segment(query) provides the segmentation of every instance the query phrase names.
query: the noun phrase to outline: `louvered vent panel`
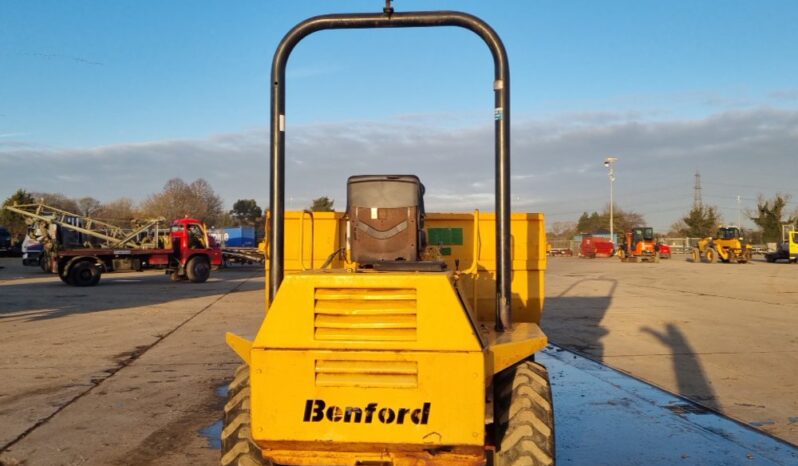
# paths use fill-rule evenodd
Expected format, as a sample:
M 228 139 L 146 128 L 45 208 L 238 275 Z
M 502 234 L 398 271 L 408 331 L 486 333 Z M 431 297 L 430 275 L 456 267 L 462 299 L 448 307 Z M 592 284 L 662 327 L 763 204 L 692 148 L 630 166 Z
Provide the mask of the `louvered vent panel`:
M 417 302 L 415 289 L 362 289 L 340 288 L 317 288 L 315 292 L 314 325 L 314 336 L 315 340 L 352 341 L 414 341 L 417 337 Z
M 416 361 L 372 361 L 350 360 L 317 360 L 315 364 L 316 386 L 363 387 L 396 388 L 414 388 L 418 386 L 418 366 Z

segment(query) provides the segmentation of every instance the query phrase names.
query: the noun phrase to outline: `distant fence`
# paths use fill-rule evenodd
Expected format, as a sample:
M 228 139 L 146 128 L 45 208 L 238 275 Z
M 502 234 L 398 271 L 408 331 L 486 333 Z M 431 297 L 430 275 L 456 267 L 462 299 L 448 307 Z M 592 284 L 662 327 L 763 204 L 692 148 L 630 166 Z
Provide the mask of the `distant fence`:
M 579 251 L 580 242 L 572 240 L 551 240 L 548 242 L 551 246 L 550 253 L 552 255 L 578 255 Z
M 673 254 L 686 254 L 690 252 L 697 244 L 701 238 L 695 238 L 684 237 L 680 238 L 661 238 L 659 241 L 660 243 L 668 245 L 670 247 Z

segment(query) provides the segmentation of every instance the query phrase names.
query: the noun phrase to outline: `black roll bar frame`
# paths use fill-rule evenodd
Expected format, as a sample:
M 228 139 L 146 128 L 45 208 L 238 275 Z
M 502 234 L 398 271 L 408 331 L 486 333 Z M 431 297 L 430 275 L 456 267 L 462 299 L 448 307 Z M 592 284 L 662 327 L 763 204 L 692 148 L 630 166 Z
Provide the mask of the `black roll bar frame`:
M 454 26 L 467 29 L 478 35 L 487 45 L 494 59 L 495 199 L 496 223 L 496 331 L 503 331 L 511 326 L 510 189 L 510 95 L 509 67 L 506 50 L 498 34 L 484 21 L 470 14 L 453 11 L 408 12 L 396 13 L 392 8 L 387 8 L 381 13 L 332 14 L 312 17 L 301 22 L 288 32 L 278 45 L 273 58 L 271 88 L 271 130 L 270 199 L 269 236 L 271 253 L 269 259 L 269 291 L 272 298 L 276 295 L 284 276 L 285 154 L 285 73 L 288 59 L 295 46 L 305 37 L 320 30 L 343 29 L 425 27 Z

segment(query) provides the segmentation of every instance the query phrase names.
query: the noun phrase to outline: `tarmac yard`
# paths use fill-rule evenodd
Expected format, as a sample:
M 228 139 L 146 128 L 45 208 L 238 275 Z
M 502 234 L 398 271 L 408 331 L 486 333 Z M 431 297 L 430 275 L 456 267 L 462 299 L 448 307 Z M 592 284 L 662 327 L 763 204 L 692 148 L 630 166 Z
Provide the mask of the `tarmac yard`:
M 798 292 L 798 266 L 757 262 L 748 265 L 692 264 L 677 256 L 657 264 L 630 264 L 611 259 L 550 258 L 547 279 L 547 297 L 543 327 L 555 345 L 540 357 L 552 373 L 556 411 L 558 463 L 562 464 L 798 464 Z M 0 258 L 0 428 L 0 464 L 59 465 L 214 465 L 218 463 L 218 427 L 226 385 L 239 361 L 223 342 L 225 330 L 253 337 L 263 316 L 263 277 L 259 268 L 235 268 L 215 273 L 206 284 L 174 283 L 158 272 L 109 275 L 95 288 L 73 288 L 14 259 Z M 698 403 L 694 404 L 582 358 L 577 353 Z M 713 409 L 740 422 L 713 415 Z

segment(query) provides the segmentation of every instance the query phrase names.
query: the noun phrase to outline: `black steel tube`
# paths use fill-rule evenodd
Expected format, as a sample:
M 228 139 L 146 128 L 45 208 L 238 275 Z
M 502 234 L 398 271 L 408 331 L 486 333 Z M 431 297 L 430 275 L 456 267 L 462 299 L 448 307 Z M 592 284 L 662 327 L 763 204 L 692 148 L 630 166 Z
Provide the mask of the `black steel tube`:
M 456 26 L 470 30 L 482 38 L 488 46 L 494 59 L 495 122 L 495 183 L 497 288 L 496 293 L 496 330 L 503 330 L 511 324 L 510 307 L 511 297 L 510 218 L 510 129 L 509 67 L 506 51 L 500 38 L 490 26 L 479 18 L 462 12 L 446 11 L 418 12 L 370 14 L 338 14 L 313 17 L 301 22 L 286 34 L 275 51 L 272 66 L 271 101 L 270 234 L 270 296 L 275 297 L 284 276 L 284 225 L 285 203 L 284 192 L 285 170 L 285 72 L 288 59 L 294 47 L 305 37 L 320 30 L 339 29 Z

